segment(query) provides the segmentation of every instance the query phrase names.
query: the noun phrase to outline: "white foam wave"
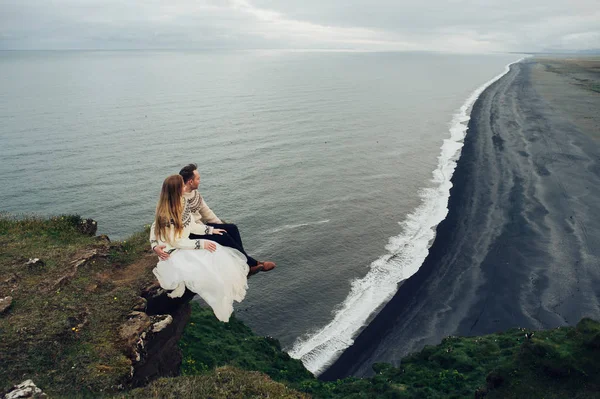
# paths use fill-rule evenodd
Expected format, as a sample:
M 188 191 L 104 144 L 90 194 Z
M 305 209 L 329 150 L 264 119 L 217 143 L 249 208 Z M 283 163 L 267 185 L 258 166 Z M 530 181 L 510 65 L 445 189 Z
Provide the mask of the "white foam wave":
M 306 226 L 317 225 L 326 223 L 330 222 L 330 219 L 326 219 L 328 220 L 324 220 L 313 222 L 304 223 L 298 224 L 290 224 L 281 226 L 267 231 L 267 233 L 274 233 L 279 232 L 283 230 L 293 229 Z
M 322 328 L 296 340 L 289 354 L 294 358 L 301 359 L 306 368 L 316 374 L 323 372 L 346 348 L 353 344 L 353 339 L 375 310 L 391 299 L 397 290 L 397 284 L 413 275 L 420 268 L 428 253 L 430 244 L 433 240 L 436 226 L 446 217 L 450 189 L 452 185 L 450 181 L 462 148 L 472 105 L 485 89 L 509 71 L 511 63 L 506 66 L 504 71 L 475 90 L 469 97 L 453 117 L 450 127 L 450 137 L 443 141 L 437 169 L 433 171 L 434 188 L 427 188 L 421 191 L 422 202 L 401 224 L 403 228 L 401 234 L 390 238 L 386 247 L 387 253 L 372 263 L 366 276 L 351 283 L 350 293 L 345 300 L 336 310 L 332 321 Z

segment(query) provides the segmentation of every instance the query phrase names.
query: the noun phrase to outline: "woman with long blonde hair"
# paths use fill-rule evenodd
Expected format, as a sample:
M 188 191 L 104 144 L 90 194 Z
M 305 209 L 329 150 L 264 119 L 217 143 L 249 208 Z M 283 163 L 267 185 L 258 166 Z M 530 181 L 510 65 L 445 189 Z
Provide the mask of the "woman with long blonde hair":
M 246 293 L 248 268 L 245 255 L 235 249 L 223 246 L 209 240 L 193 240 L 188 238 L 190 233 L 203 235 L 222 234 L 223 230 L 214 228 L 195 221 L 191 216 L 187 203 L 183 197 L 183 178 L 179 175 L 171 175 L 164 180 L 156 210 L 155 220 L 151 228 L 156 239 L 152 245 L 164 245 L 167 252 L 172 253 L 168 259 L 159 261 L 153 271 L 163 289 L 174 290 L 169 296 L 174 297 L 182 296 L 186 288 L 200 295 L 212 308 L 218 319 L 227 322 L 233 310 L 233 301 L 242 302 Z

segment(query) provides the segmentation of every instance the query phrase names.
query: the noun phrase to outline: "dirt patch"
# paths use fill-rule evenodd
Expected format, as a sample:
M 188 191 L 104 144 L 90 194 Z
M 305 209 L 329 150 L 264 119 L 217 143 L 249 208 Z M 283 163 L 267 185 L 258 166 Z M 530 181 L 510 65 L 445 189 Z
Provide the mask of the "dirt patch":
M 148 253 L 137 261 L 127 266 L 123 269 L 118 270 L 114 272 L 108 277 L 115 286 L 129 285 L 133 282 L 138 280 L 140 276 L 145 274 L 156 266 L 158 259 L 155 254 Z

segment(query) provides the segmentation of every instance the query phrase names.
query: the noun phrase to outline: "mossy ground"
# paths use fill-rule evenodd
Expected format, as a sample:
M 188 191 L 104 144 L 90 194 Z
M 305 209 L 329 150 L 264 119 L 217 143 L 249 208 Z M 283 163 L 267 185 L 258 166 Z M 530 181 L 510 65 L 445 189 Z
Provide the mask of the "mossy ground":
M 209 373 L 199 375 L 160 379 L 152 383 L 147 387 L 135 390 L 121 397 L 136 399 L 157 398 L 200 398 L 223 399 L 268 398 L 287 399 L 295 399 L 310 398 L 306 394 L 293 390 L 280 383 L 275 382 L 263 373 L 246 371 L 227 366 L 215 369 Z
M 179 344 L 184 354 L 182 369 L 182 375 L 195 375 L 212 370 L 216 367 L 228 365 L 246 370 L 260 371 L 279 381 L 297 382 L 315 378 L 299 360 L 291 358 L 287 353 L 282 351 L 279 342 L 275 339 L 268 337 L 258 337 L 245 325 L 233 315 L 228 323 L 219 322 L 215 317 L 210 309 L 200 307 L 196 302 L 192 307 L 192 317 L 186 328 Z
M 135 303 L 143 286 L 154 279 L 146 263 L 140 262 L 148 248 L 145 232 L 137 234 L 125 241 L 111 243 L 81 234 L 76 227 L 81 220 L 80 216 L 61 216 L 50 218 L 27 217 L 17 218 L 1 215 L 0 220 L 0 297 L 13 296 L 13 304 L 6 314 L 0 316 L 0 392 L 30 378 L 52 396 L 71 395 L 75 386 L 82 394 L 116 390 L 129 373 L 131 364 L 122 351 L 118 335 L 118 328 Z M 32 267 L 25 265 L 29 258 L 40 258 L 46 265 Z M 130 273 L 134 259 L 138 262 L 134 273 Z M 80 265 L 75 269 L 77 259 L 88 259 Z
M 372 378 L 349 378 L 332 382 L 320 382 L 297 361 L 282 351 L 277 340 L 257 336 L 234 316 L 229 323 L 220 323 L 209 309 L 194 305 L 191 319 L 180 342 L 184 355 L 181 377 L 161 379 L 144 388 L 120 393 L 132 365 L 123 353 L 118 334 L 119 327 L 138 300 L 140 291 L 154 280 L 151 270 L 156 261 L 147 244 L 147 231 L 141 232 L 122 242 L 110 243 L 80 234 L 76 228 L 81 219 L 77 216 L 62 216 L 46 219 L 28 217 L 19 219 L 3 216 L 0 220 L 0 297 L 13 296 L 13 306 L 0 317 L 0 392 L 29 378 L 52 397 L 116 396 L 123 397 L 301 398 L 473 398 L 475 394 L 491 398 L 600 398 L 600 323 L 589 319 L 582 320 L 577 326 L 537 332 L 529 339 L 525 336 L 533 331 L 520 329 L 479 337 L 447 337 L 440 345 L 428 347 L 402 360 L 400 368 L 382 364 L 373 365 L 377 374 Z M 45 266 L 26 266 L 28 258 L 41 258 Z M 74 274 L 74 260 L 86 258 Z
M 332 382 L 323 382 L 313 377 L 299 362 L 280 350 L 279 343 L 271 338 L 257 337 L 242 323 L 233 316 L 228 324 L 217 321 L 211 311 L 195 304 L 193 308 L 192 317 L 180 342 L 184 354 L 183 375 L 200 375 L 213 373 L 215 367 L 232 365 L 239 369 L 259 371 L 295 390 L 307 393 L 316 398 L 473 398 L 476 391 L 491 398 L 563 398 L 572 397 L 587 398 L 600 397 L 600 323 L 585 318 L 578 326 L 535 332 L 523 329 L 513 329 L 505 332 L 478 337 L 448 337 L 439 345 L 426 347 L 421 351 L 403 359 L 400 367 L 383 364 L 373 365 L 376 375 L 371 378 L 348 378 Z M 533 337 L 525 337 L 533 332 Z
M 600 398 L 600 323 L 590 319 L 583 319 L 574 327 L 556 329 L 536 332 L 531 340 L 525 340 L 511 358 L 506 361 L 494 371 L 493 375 L 496 380 L 502 382 L 499 386 L 490 391 L 489 398 L 524 398 L 543 397 L 547 399 L 560 398 Z

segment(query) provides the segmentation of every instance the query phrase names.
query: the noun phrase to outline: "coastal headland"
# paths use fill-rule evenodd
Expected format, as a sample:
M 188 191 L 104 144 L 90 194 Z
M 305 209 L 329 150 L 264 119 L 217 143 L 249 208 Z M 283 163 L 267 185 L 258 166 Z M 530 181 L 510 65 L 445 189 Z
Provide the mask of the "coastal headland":
M 296 359 L 290 357 L 275 338 L 258 336 L 234 316 L 226 323 L 218 322 L 211 309 L 188 303 L 192 296 L 188 292 L 182 299 L 172 300 L 153 281 L 151 270 L 157 262 L 146 241 L 148 231 L 140 232 L 122 242 L 111 242 L 104 236 L 93 237 L 95 223 L 76 216 L 41 218 L 15 218 L 0 214 L 0 244 L 4 249 L 0 261 L 0 396 L 5 399 L 20 397 L 49 397 L 88 398 L 170 398 L 174 397 L 240 399 L 251 397 L 296 398 L 373 398 L 456 397 L 517 398 L 542 396 L 550 398 L 575 397 L 594 397 L 600 390 L 600 322 L 583 318 L 577 326 L 543 331 L 516 329 L 478 337 L 447 337 L 438 346 L 429 346 L 403 359 L 400 368 L 381 363 L 373 365 L 376 375 L 371 378 L 347 378 L 330 382 L 319 380 Z
M 418 272 L 402 284 L 397 293 L 360 334 L 352 345 L 321 377 L 325 379 L 371 375 L 374 362 L 400 363 L 400 359 L 426 345 L 437 344 L 447 335 L 476 336 L 515 327 L 539 329 L 573 325 L 584 316 L 600 318 L 600 169 L 600 58 L 575 59 L 543 57 L 526 59 L 512 66 L 508 73 L 485 90 L 474 105 L 462 153 L 453 176 L 447 218 L 438 225 L 435 240 L 425 261 Z

